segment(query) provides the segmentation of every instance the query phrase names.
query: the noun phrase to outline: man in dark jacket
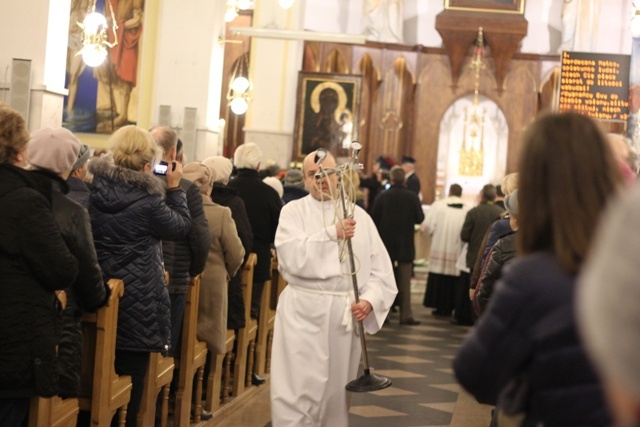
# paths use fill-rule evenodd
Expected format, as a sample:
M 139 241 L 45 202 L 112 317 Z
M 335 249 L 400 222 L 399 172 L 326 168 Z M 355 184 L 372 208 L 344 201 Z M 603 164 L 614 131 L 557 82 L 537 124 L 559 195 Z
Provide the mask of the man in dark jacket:
M 59 309 L 54 291 L 66 288 L 72 284 L 78 273 L 78 262 L 69 251 L 61 235 L 51 211 L 51 186 L 48 180 L 22 169 L 26 159 L 26 148 L 29 136 L 24 119 L 16 112 L 8 107 L 0 106 L 0 207 L 0 266 L 0 282 L 3 293 L 0 303 L 0 397 L 0 425 L 9 427 L 20 426 L 28 413 L 29 399 L 33 396 L 50 397 L 58 393 L 58 380 L 56 352 L 59 336 Z
M 394 166 L 390 172 L 391 187 L 376 198 L 373 207 L 371 215 L 394 266 L 394 274 L 398 289 L 398 295 L 400 310 L 400 325 L 417 325 L 421 323 L 413 318 L 411 306 L 411 283 L 412 267 L 415 256 L 414 233 L 414 225 L 422 223 L 424 219 L 424 214 L 417 194 L 404 186 L 405 173 L 402 167 Z
M 470 276 L 472 273 L 479 249 L 485 234 L 491 225 L 502 214 L 503 209 L 498 206 L 494 203 L 496 196 L 496 188 L 491 184 L 487 184 L 482 189 L 480 195 L 480 204 L 468 211 L 460 235 L 462 241 L 468 243 L 468 248 L 466 260 L 466 264 L 471 273 L 462 273 L 461 278 L 456 296 L 456 306 L 454 316 L 454 323 L 465 325 L 469 325 L 473 324 L 472 311 L 469 295 Z
M 69 189 L 66 181 L 74 164 L 77 160 L 82 146 L 75 136 L 65 128 L 47 129 L 32 132 L 28 148 L 29 163 L 35 168 L 36 172 L 49 179 L 52 187 L 52 210 L 59 228 L 68 248 L 78 261 L 79 273 L 73 285 L 65 290 L 67 297 L 67 303 L 63 313 L 63 326 L 61 339 L 58 348 L 58 358 L 60 377 L 60 390 L 58 394 L 62 397 L 77 397 L 80 392 L 80 376 L 82 349 L 82 340 L 81 317 L 85 310 L 94 310 L 104 305 L 108 295 L 97 260 L 88 212 L 82 206 L 65 196 Z
M 211 236 L 203 209 L 202 200 L 198 187 L 188 180 L 180 178 L 180 186 L 187 194 L 187 204 L 191 218 L 191 227 L 188 234 L 184 239 L 176 240 L 162 240 L 164 266 L 169 275 L 169 292 L 171 300 L 171 355 L 179 355 L 179 345 L 182 329 L 187 290 L 191 278 L 203 272 L 211 242 Z M 176 161 L 178 136 L 171 128 L 163 126 L 153 127 L 151 132 L 162 152 L 162 161 L 169 163 Z
M 256 253 L 257 261 L 254 271 L 251 306 L 251 318 L 258 318 L 264 282 L 271 279 L 271 248 L 273 244 L 282 206 L 280 198 L 276 191 L 260 179 L 258 172 L 260 165 L 262 153 L 255 143 L 247 143 L 238 147 L 234 154 L 234 163 L 238 170 L 237 176 L 229 182 L 229 187 L 238 191 L 239 197 L 243 199 L 250 220 L 253 236 L 253 244 L 251 252 Z M 254 374 L 253 380 L 255 384 L 260 384 L 265 381 Z

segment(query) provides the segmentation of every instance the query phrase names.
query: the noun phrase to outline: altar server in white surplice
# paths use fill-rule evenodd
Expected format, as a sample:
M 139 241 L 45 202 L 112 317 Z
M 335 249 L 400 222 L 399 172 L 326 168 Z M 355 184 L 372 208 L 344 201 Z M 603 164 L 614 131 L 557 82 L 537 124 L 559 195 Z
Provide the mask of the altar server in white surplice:
M 365 211 L 355 205 L 352 220 L 344 220 L 339 201 L 336 173 L 317 180 L 314 175 L 320 168 L 315 164 L 316 152 L 305 158 L 303 165 L 305 185 L 310 195 L 283 206 L 275 239 L 280 271 L 288 283 L 278 300 L 271 364 L 271 403 L 273 427 L 348 427 L 349 398 L 345 387 L 348 382 L 357 378 L 361 350 L 356 321 L 362 320 L 365 331 L 370 334 L 376 333 L 382 326 L 397 293 L 391 261 L 371 219 Z M 351 272 L 345 238 L 351 238 L 360 302 L 355 304 Z M 329 154 L 322 164 L 326 170 L 336 166 L 335 159 Z

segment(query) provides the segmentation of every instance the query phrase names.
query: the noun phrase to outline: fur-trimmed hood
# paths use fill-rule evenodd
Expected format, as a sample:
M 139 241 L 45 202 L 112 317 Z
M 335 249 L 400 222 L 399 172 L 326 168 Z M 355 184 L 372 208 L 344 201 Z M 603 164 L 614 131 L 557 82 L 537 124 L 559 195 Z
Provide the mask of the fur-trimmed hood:
M 125 168 L 114 164 L 110 155 L 89 161 L 88 171 L 94 175 L 91 200 L 100 210 L 109 211 L 120 211 L 136 201 L 149 195 L 156 195 L 165 198 L 166 188 L 166 183 L 154 176 L 146 173 Z

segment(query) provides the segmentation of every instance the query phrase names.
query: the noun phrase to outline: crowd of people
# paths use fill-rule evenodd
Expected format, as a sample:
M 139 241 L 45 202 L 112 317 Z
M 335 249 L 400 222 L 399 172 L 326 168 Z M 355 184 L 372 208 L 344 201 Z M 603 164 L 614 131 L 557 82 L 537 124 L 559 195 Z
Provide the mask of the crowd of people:
M 345 385 L 357 375 L 362 350 L 355 323 L 370 335 L 380 330 L 396 305 L 402 326 L 418 326 L 410 301 L 417 225 L 432 237 L 424 306 L 457 324 L 473 325 L 452 362 L 456 378 L 479 402 L 495 405 L 492 424 L 501 427 L 507 419 L 519 426 L 628 426 L 640 423 L 640 379 L 635 351 L 640 313 L 636 306 L 636 241 L 628 236 L 637 220 L 640 192 L 634 186 L 637 169 L 635 155 L 623 138 L 604 134 L 595 121 L 577 114 L 542 114 L 524 132 L 517 170 L 505 176 L 499 186 L 484 185 L 474 207 L 463 200 L 463 187 L 452 183 L 446 197 L 431 204 L 425 215 L 413 157 L 404 156 L 398 164 L 388 156 L 378 156 L 370 178 L 348 168 L 340 169 L 331 153 L 311 152 L 299 169 L 280 170 L 275 164 L 266 165 L 259 146 L 249 142 L 237 147 L 232 160 L 219 155 L 183 165 L 182 144 L 172 128 L 124 126 L 111 135 L 107 152 L 95 158 L 73 133 L 63 128 L 46 128 L 29 133 L 24 119 L 8 106 L 0 105 L 0 279 L 4 292 L 0 305 L 0 425 L 21 426 L 27 417 L 30 397 L 79 396 L 82 346 L 81 316 L 105 305 L 111 293 L 106 281 L 115 277 L 126 283 L 118 314 L 115 371 L 133 380 L 125 425 L 136 426 L 151 352 L 178 356 L 187 289 L 191 278 L 202 274 L 197 334 L 213 354 L 225 354 L 226 330 L 245 327 L 241 269 L 250 252 L 257 254 L 249 315 L 258 319 L 264 283 L 271 278 L 272 253 L 287 284 L 277 303 L 271 362 L 271 414 L 273 427 L 348 426 L 349 398 Z M 252 372 L 254 386 L 266 381 Z

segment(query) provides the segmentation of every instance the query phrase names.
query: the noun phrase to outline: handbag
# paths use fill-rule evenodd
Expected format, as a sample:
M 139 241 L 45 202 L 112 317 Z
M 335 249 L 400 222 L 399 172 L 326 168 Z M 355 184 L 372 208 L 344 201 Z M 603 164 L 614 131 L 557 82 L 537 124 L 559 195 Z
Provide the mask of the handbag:
M 501 391 L 498 397 L 498 401 L 494 415 L 497 427 L 521 427 L 526 416 L 526 408 L 528 400 L 530 387 L 528 374 L 520 373 L 508 382 Z

